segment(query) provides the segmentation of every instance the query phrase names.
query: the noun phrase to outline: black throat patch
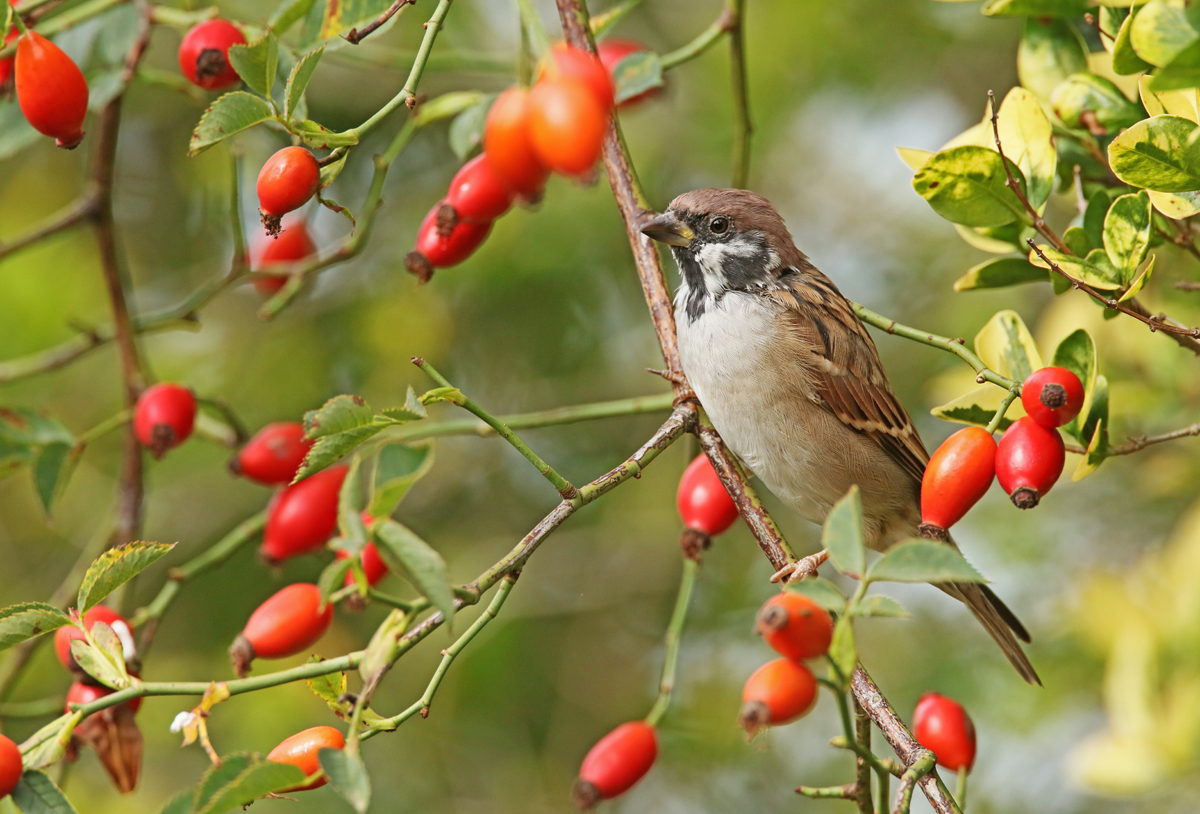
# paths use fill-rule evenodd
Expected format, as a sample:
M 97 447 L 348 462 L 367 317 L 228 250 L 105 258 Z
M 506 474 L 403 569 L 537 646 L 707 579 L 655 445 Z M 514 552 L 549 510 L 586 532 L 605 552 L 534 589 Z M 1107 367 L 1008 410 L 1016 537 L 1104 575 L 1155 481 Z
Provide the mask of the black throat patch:
M 689 322 L 693 322 L 704 313 L 708 298 L 708 293 L 704 282 L 702 270 L 695 256 L 688 248 L 678 247 L 672 247 L 672 251 L 687 289 L 684 309 Z

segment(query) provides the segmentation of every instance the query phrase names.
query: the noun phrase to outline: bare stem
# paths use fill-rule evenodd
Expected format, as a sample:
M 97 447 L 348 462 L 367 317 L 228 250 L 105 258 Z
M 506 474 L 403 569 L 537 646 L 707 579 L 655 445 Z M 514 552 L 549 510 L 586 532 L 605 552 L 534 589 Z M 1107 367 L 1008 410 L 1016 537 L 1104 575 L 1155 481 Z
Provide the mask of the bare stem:
M 667 70 L 696 58 L 704 53 L 716 43 L 722 36 L 731 31 L 734 25 L 730 9 L 726 7 L 718 16 L 703 32 L 690 42 L 679 48 L 663 55 L 660 60 L 663 69 Z
M 664 713 L 668 709 L 675 684 L 676 671 L 682 632 L 686 619 L 699 565 L 698 561 L 684 556 L 681 581 L 674 609 L 664 637 L 665 647 L 664 662 L 657 699 L 644 720 L 649 726 L 656 726 Z
M 748 179 L 752 128 L 749 107 L 749 95 L 745 54 L 744 20 L 746 0 L 726 0 L 726 8 L 732 21 L 729 34 L 734 110 L 732 187 L 745 188 Z

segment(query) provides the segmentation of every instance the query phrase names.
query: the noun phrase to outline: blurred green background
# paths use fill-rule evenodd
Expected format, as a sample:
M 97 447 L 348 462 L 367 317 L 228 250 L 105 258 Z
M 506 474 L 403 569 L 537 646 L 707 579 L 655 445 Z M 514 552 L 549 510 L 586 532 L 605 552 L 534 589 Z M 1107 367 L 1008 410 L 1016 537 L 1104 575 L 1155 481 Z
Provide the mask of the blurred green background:
M 665 391 L 644 369 L 661 363 L 619 217 L 605 182 L 584 189 L 556 178 L 538 210 L 507 214 L 475 257 L 420 289 L 401 264 L 421 218 L 458 168 L 441 125 L 421 132 L 392 168 L 372 240 L 360 258 L 326 272 L 273 323 L 254 318 L 260 298 L 248 284 L 227 292 L 204 310 L 199 330 L 144 336 L 142 346 L 154 374 L 228 401 L 250 426 L 299 416 L 337 393 L 356 393 L 382 408 L 429 384 L 408 359 L 421 354 L 495 414 Z M 751 185 L 777 203 L 802 249 L 854 299 L 901 321 L 968 340 L 998 308 L 1019 310 L 1045 352 L 1079 324 L 1093 331 L 1112 390 L 1117 436 L 1172 429 L 1195 419 L 1200 399 L 1196 360 L 1130 320 L 1107 321 L 1081 294 L 1054 299 L 1047 285 L 954 295 L 949 284 L 984 255 L 968 247 L 912 190 L 894 145 L 934 149 L 979 119 L 989 87 L 1001 96 L 1014 82 L 1019 21 L 982 18 L 975 3 L 749 0 L 748 42 L 754 137 Z M 1017 513 L 996 487 L 955 532 L 959 542 L 1035 635 L 1032 657 L 1047 687 L 1026 687 L 963 608 L 928 586 L 886 586 L 915 616 L 859 624 L 861 658 L 905 718 L 922 692 L 934 689 L 962 700 L 976 721 L 980 743 L 970 802 L 972 812 L 1195 811 L 1197 727 L 1173 737 L 1175 765 L 1143 796 L 1100 796 L 1083 742 L 1101 731 L 1128 688 L 1103 668 L 1122 609 L 1164 589 L 1144 557 L 1160 547 L 1198 491 L 1197 441 L 1187 440 L 1111 461 L 1079 485 L 1065 479 L 1036 512 Z M 503 613 L 454 664 L 429 716 L 365 746 L 378 812 L 567 812 L 571 781 L 587 748 L 619 722 L 643 716 L 654 696 L 679 569 L 674 487 L 688 455 L 681 442 L 636 480 L 575 516 L 532 558 Z M 770 567 L 740 523 L 707 554 L 683 643 L 678 693 L 661 727 L 661 759 L 641 785 L 605 810 L 624 812 L 848 811 L 849 805 L 797 798 L 794 785 L 848 783 L 853 762 L 826 742 L 840 731 L 828 696 L 807 719 L 747 743 L 735 723 L 742 681 L 773 654 L 751 631 L 754 610 L 771 594 Z M 171 90 L 135 83 L 127 98 L 117 166 L 116 216 L 140 312 L 172 306 L 228 266 L 228 162 L 222 147 L 189 160 L 186 142 L 202 108 Z M 444 439 L 434 471 L 412 491 L 397 516 L 445 555 L 456 581 L 467 582 L 501 556 L 556 502 L 556 495 L 512 449 L 496 439 Z M 664 95 L 621 116 L 637 168 L 655 206 L 688 189 L 728 183 L 732 115 L 725 44 L 670 73 Z M 0 605 L 46 598 L 112 512 L 120 438 L 112 434 L 89 449 L 49 525 L 25 469 L 0 484 Z M 247 550 L 186 588 L 162 627 L 142 674 L 153 681 L 231 678 L 225 650 L 253 608 L 287 581 L 314 580 L 328 557 L 302 558 L 271 574 Z M 270 492 L 226 473 L 228 450 L 197 438 L 147 468 L 146 539 L 180 543 L 176 552 L 137 582 L 124 601 L 132 610 L 153 596 L 167 567 L 195 554 L 266 503 Z M 0 359 L 25 355 L 69 338 L 68 319 L 101 324 L 109 315 L 91 235 L 80 228 L 0 263 Z M 149 698 L 139 716 L 147 741 L 141 788 L 121 799 L 90 752 L 68 771 L 64 787 L 82 813 L 152 812 L 203 772 L 208 760 L 197 746 L 181 751 L 168 724 L 191 701 Z M 336 130 L 361 122 L 399 89 L 431 5 L 423 2 L 359 49 L 380 66 L 366 69 L 328 53 L 309 89 L 310 115 Z M 109 346 L 62 370 L 0 387 L 0 404 L 37 406 L 80 432 L 120 410 L 116 356 Z M 19 233 L 78 194 L 89 150 L 57 151 L 45 140 L 0 165 L 0 239 Z M 209 728 L 219 751 L 267 751 L 288 734 L 333 718 L 302 684 L 238 697 L 216 709 Z M 621 461 L 655 429 L 658 417 L 645 416 L 528 432 L 524 437 L 571 481 L 585 482 Z M 929 417 L 928 409 L 971 384 L 970 372 L 945 353 L 884 336 L 877 338 L 894 385 L 932 448 L 955 428 Z M 464 0 L 453 6 L 437 52 L 482 52 L 515 62 L 518 30 L 514 4 Z M 616 30 L 663 53 L 697 35 L 721 10 L 717 0 L 648 0 Z M 419 696 L 449 636 L 441 631 L 397 664 L 374 701 L 388 715 Z M 1200 588 L 1175 572 L 1170 601 L 1151 613 L 1167 636 L 1200 645 Z M 371 162 L 403 122 L 397 113 L 352 155 L 330 196 L 353 209 L 366 191 Z M 1196 275 L 1194 261 L 1166 252 L 1147 301 L 1194 325 L 1200 295 L 1171 293 L 1167 281 Z M 340 615 L 317 649 L 328 657 L 361 647 L 385 611 L 377 608 Z M 259 165 L 284 142 L 261 128 L 241 138 L 245 227 L 257 234 L 252 185 Z M 69 679 L 44 647 L 13 697 L 39 698 L 65 691 Z M 514 81 L 512 73 L 427 73 L 421 90 L 500 89 Z M 260 801 L 255 811 L 349 811 L 329 788 L 292 802 Z M 347 221 L 312 204 L 305 211 L 322 246 L 346 233 Z M 797 551 L 815 551 L 818 531 L 770 503 Z M 177 33 L 156 31 L 148 64 L 174 71 Z M 246 22 L 266 19 L 271 2 L 222 3 L 223 14 Z M 1149 747 L 1135 747 L 1112 764 L 1140 772 Z M 1169 658 L 1200 672 L 1200 646 L 1173 651 Z M 2 722 L 5 732 L 24 738 L 38 722 Z M 1070 194 L 1055 202 L 1058 222 L 1072 216 Z M 1200 522 L 1176 538 L 1200 546 Z M 545 21 L 556 24 L 552 3 L 538 3 Z M 1168 737 L 1143 726 L 1149 744 Z M 1178 712 L 1200 720 L 1198 704 Z

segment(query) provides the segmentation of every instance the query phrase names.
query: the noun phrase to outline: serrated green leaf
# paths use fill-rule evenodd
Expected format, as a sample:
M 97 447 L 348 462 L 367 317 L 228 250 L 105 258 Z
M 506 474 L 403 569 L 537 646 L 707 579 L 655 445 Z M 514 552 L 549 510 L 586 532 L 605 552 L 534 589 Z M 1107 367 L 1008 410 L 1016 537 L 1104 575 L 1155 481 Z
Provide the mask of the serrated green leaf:
M 175 544 L 167 544 L 143 541 L 136 541 L 107 550 L 93 562 L 84 577 L 78 592 L 77 607 L 82 614 L 96 605 L 118 587 L 138 574 L 173 549 Z
M 319 751 L 320 764 L 329 779 L 329 783 L 337 793 L 343 797 L 359 814 L 365 814 L 369 806 L 371 797 L 371 785 L 368 773 L 361 757 L 357 752 L 350 752 L 339 749 L 324 748 Z
M 431 470 L 434 460 L 434 448 L 432 444 L 414 445 L 393 444 L 384 447 L 380 452 L 376 470 L 375 484 L 368 511 L 372 517 L 383 518 L 391 516 L 412 486 Z
M 252 94 L 241 91 L 235 91 L 221 96 L 204 113 L 194 131 L 189 146 L 189 155 L 193 156 L 233 135 L 261 123 L 275 118 L 273 110 L 266 101 Z
M 259 39 L 249 44 L 238 44 L 230 46 L 227 53 L 229 62 L 248 87 L 263 97 L 269 97 L 275 80 L 278 57 L 278 43 L 273 33 L 269 30 Z
M 850 610 L 851 615 L 862 617 L 910 618 L 910 614 L 896 601 L 884 596 L 865 597 L 853 606 Z
M 281 36 L 295 24 L 307 15 L 314 4 L 315 0 L 282 0 L 268 20 L 268 26 L 277 36 Z
M 465 109 L 454 118 L 448 130 L 448 137 L 451 148 L 460 161 L 464 161 L 476 151 L 482 143 L 484 127 L 487 115 L 495 99 L 495 95 L 489 95 L 481 101 Z
M 291 119 L 300 101 L 324 51 L 324 45 L 305 54 L 293 66 L 287 81 L 285 93 L 285 119 Z
M 1023 16 L 1046 17 L 1071 17 L 1082 16 L 1087 10 L 1087 0 L 988 0 L 980 10 L 986 16 Z
M 1118 197 L 1109 209 L 1105 220 L 1103 241 L 1107 256 L 1111 264 L 1122 271 L 1124 284 L 1128 285 L 1147 255 L 1152 233 L 1152 209 L 1147 191 L 1142 190 L 1135 194 L 1128 194 Z
M 826 610 L 843 612 L 846 604 L 846 597 L 835 584 L 824 578 L 817 576 L 787 583 L 786 590 L 805 595 Z
M 12 792 L 12 801 L 22 814 L 76 814 L 75 810 L 64 794 L 45 773 L 37 770 L 27 770 L 22 775 L 16 787 Z
M 915 174 L 912 182 L 915 191 L 927 200 L 934 211 L 949 221 L 971 227 L 986 227 L 999 226 L 1016 221 L 1026 216 L 1025 209 L 1013 191 L 1006 186 L 1007 178 L 1000 155 L 994 150 L 976 146 L 961 146 L 937 153 Z M 1023 191 L 1026 184 L 1018 166 L 1008 161 L 1010 171 Z
M 861 499 L 858 486 L 854 485 L 831 509 L 826 518 L 822 535 L 822 545 L 829 553 L 830 560 L 841 573 L 859 578 L 864 573 L 866 564 Z
M 1055 113 L 1067 127 L 1091 129 L 1092 125 L 1098 125 L 1110 133 L 1135 124 L 1144 118 L 1144 112 L 1139 105 L 1131 101 L 1108 79 L 1089 73 L 1078 73 L 1070 76 L 1056 87 L 1050 96 L 1050 103 Z M 1090 114 L 1090 124 L 1084 120 L 1085 114 Z
M 1088 70 L 1087 46 L 1075 29 L 1067 21 L 1056 19 L 1041 19 L 1030 17 L 1024 21 L 1017 57 L 1017 66 L 1020 83 L 1042 100 L 1048 100 L 1052 91 L 1070 75 Z
M 30 602 L 10 606 L 0 609 L 0 652 L 16 644 L 71 623 L 70 617 L 57 607 L 43 602 Z
M 345 672 L 340 672 L 322 675 L 306 680 L 306 684 L 311 691 L 325 702 L 339 717 L 343 717 L 346 707 L 341 700 L 348 687 L 348 682 Z M 314 657 L 310 661 L 320 661 L 320 657 Z
M 407 528 L 391 519 L 385 519 L 374 524 L 373 531 L 378 551 L 390 570 L 403 576 L 418 590 L 427 597 L 435 608 L 442 612 L 447 626 L 451 624 L 454 614 L 453 594 L 450 584 L 446 564 L 441 555 Z
M 10 158 L 41 139 L 42 135 L 29 124 L 16 103 L 0 104 L 0 160 Z
M 194 798 L 194 789 L 186 789 L 171 798 L 161 811 L 160 814 L 191 814 Z
M 236 755 L 231 758 L 224 758 L 225 764 L 209 771 L 200 785 L 193 810 L 194 814 L 220 814 L 243 807 L 268 794 L 285 791 L 303 784 L 305 779 L 304 772 L 296 766 L 263 760 L 258 755 Z
M 354 131 L 335 132 L 312 120 L 297 120 L 288 123 L 289 129 L 307 146 L 317 149 L 332 149 L 345 146 L 353 146 L 358 144 L 358 134 Z
M 1057 159 L 1057 153 L 1052 140 L 1052 128 L 1049 120 L 1034 94 L 1017 86 L 1008 92 L 999 108 L 997 126 L 1005 156 L 1019 167 L 1027 182 L 1029 202 L 1037 209 L 1047 200 L 1053 188 Z
M 857 658 L 851 615 L 842 615 L 836 622 L 830 646 L 827 655 L 831 663 L 840 674 L 839 678 L 849 680 L 856 666 Z
M 1074 279 L 1087 284 L 1096 289 L 1108 291 L 1119 290 L 1122 286 L 1122 274 L 1120 270 L 1112 266 L 1104 249 L 1094 249 L 1084 258 L 1064 254 L 1046 246 L 1039 246 L 1047 260 L 1043 260 L 1034 250 L 1030 250 L 1029 261 L 1032 265 L 1050 270 L 1050 263 L 1054 263 Z M 1052 279 L 1059 275 L 1053 274 Z
M 42 448 L 33 461 L 33 476 L 38 495 L 46 514 L 50 515 L 54 505 L 65 489 L 79 459 L 79 451 L 73 445 L 60 442 L 55 442 Z
M 1182 3 L 1163 0 L 1151 0 L 1140 8 L 1131 26 L 1130 37 L 1132 48 L 1140 58 L 1153 65 L 1161 67 L 1167 66 L 1188 49 L 1200 41 L 1200 36 L 1189 23 L 1187 13 Z
M 963 556 L 956 548 L 949 544 L 921 539 L 914 539 L 893 545 L 873 567 L 867 577 L 869 581 L 911 582 L 916 583 L 975 582 L 982 583 L 987 581 Z
M 1177 116 L 1164 114 L 1141 121 L 1119 135 L 1108 146 L 1108 156 L 1113 172 L 1123 181 L 1134 186 L 1165 192 L 1179 193 L 1200 189 L 1200 166 L 1188 155 L 1191 141 L 1198 127 L 1194 121 Z
M 1079 378 L 1085 389 L 1085 400 L 1080 414 L 1086 417 L 1095 389 L 1097 372 L 1096 351 L 1095 343 L 1085 329 L 1078 329 L 1061 341 L 1055 350 L 1051 365 L 1065 368 L 1073 372 Z M 1061 428 L 1073 436 L 1079 438 L 1079 417 Z
M 194 811 L 209 804 L 220 790 L 236 780 L 238 776 L 258 760 L 258 756 L 250 753 L 237 753 L 230 755 L 223 756 L 221 764 L 212 766 L 203 774 L 194 794 Z
M 622 58 L 612 70 L 612 74 L 615 90 L 615 102 L 618 104 L 635 98 L 646 92 L 663 86 L 661 57 L 653 51 L 646 50 L 631 53 Z
M 360 396 L 340 395 L 329 400 L 318 409 L 306 412 L 304 418 L 306 438 L 315 440 L 371 425 L 374 421 L 374 412 Z
M 1045 270 L 1032 266 L 1025 257 L 1002 257 L 983 262 L 971 268 L 953 284 L 954 291 L 959 292 L 971 290 L 998 288 L 1033 282 L 1045 282 L 1049 279 Z
M 974 338 L 975 351 L 988 367 L 1004 376 L 1022 382 L 1034 371 L 1044 366 L 1038 349 L 1031 334 L 1018 314 L 1010 310 L 1004 310 L 996 313 Z
M 319 438 L 307 454 L 293 482 L 297 482 L 332 465 L 356 449 L 386 428 L 386 424 L 373 424 Z

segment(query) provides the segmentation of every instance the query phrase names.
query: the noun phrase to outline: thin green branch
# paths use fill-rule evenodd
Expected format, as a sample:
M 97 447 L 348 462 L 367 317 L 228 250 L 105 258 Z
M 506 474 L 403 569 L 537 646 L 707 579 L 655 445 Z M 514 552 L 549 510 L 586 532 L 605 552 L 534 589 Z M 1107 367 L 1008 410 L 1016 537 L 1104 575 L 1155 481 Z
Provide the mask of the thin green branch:
M 800 785 L 795 789 L 796 793 L 811 799 L 837 799 L 856 800 L 858 795 L 857 784 L 852 783 L 840 786 L 816 787 Z
M 12 719 L 41 717 L 61 714 L 63 707 L 62 697 L 44 698 L 35 700 L 15 702 L 0 702 L 0 718 Z
M 893 810 L 893 814 L 909 814 L 912 797 L 918 781 L 925 776 L 932 772 L 936 765 L 936 756 L 931 752 L 927 752 L 916 760 L 901 776 L 896 804 Z
M 664 637 L 665 647 L 664 662 L 657 699 L 644 720 L 649 726 L 656 726 L 669 705 L 675 684 L 677 663 L 682 632 L 686 620 L 699 566 L 699 561 L 684 556 L 682 576 L 675 606 Z
M 729 34 L 734 111 L 732 188 L 743 188 L 747 185 L 749 168 L 752 127 L 749 108 L 749 95 L 745 51 L 745 12 L 746 0 L 726 0 L 726 7 L 734 22 Z
M 995 413 L 993 417 L 986 428 L 986 432 L 992 434 L 998 431 L 1008 409 L 1012 403 L 1020 395 L 1020 385 L 1015 385 L 1009 389 Z
M 717 42 L 722 36 L 730 31 L 734 24 L 730 10 L 727 6 L 716 19 L 702 33 L 685 45 L 662 56 L 660 62 L 663 69 L 667 70 L 696 58 L 705 52 Z
M 957 773 L 957 782 L 955 792 L 955 799 L 961 809 L 965 809 L 967 802 L 968 780 L 969 771 L 966 766 L 961 766 Z
M 77 436 L 75 445 L 78 450 L 106 434 L 122 426 L 130 421 L 133 413 L 132 409 L 126 408 L 82 433 Z
M 22 234 L 0 245 L 0 259 L 6 258 L 47 238 L 66 230 L 87 220 L 94 214 L 98 203 L 98 199 L 94 187 L 77 199 Z
M 528 446 L 520 437 L 501 421 L 489 413 L 469 397 L 456 390 L 456 395 L 449 400 L 474 414 L 489 425 L 535 467 L 555 488 L 564 499 L 569 500 L 576 498 L 578 491 L 572 484 L 560 475 Z M 414 357 L 412 362 L 442 387 L 454 388 L 447 380 L 422 358 Z

